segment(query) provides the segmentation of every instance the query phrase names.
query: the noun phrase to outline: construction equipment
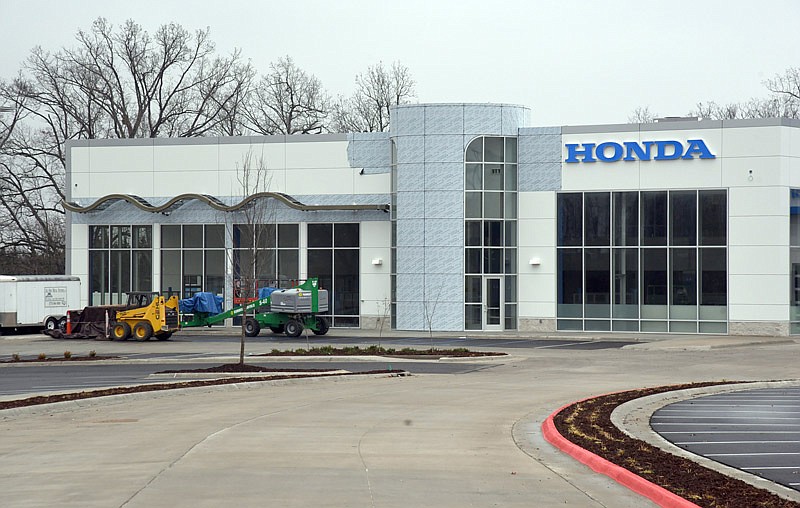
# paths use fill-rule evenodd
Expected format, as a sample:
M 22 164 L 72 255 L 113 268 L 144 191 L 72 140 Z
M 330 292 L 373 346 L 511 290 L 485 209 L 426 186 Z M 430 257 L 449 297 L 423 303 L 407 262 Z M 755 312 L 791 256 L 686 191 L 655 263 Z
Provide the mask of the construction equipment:
M 222 313 L 212 314 L 205 312 L 195 312 L 190 320 L 181 323 L 182 327 L 210 326 L 231 318 L 247 313 L 244 323 L 245 335 L 249 337 L 257 336 L 263 328 L 268 328 L 274 333 L 283 333 L 290 337 L 298 337 L 304 329 L 310 329 L 315 335 L 325 335 L 329 328 L 328 321 L 323 317 L 316 314 L 328 312 L 328 290 L 319 289 L 318 278 L 310 278 L 298 286 L 288 289 L 274 289 L 264 292 L 262 287 L 262 296 L 242 306 L 238 306 Z
M 145 341 L 153 337 L 159 340 L 168 340 L 175 331 L 179 330 L 179 323 L 178 300 L 177 296 L 172 296 L 167 299 L 158 293 L 138 292 L 129 292 L 128 297 L 128 302 L 124 310 L 116 310 L 115 319 L 109 325 L 109 333 L 112 339 L 121 340 L 127 340 L 131 336 L 140 341 Z

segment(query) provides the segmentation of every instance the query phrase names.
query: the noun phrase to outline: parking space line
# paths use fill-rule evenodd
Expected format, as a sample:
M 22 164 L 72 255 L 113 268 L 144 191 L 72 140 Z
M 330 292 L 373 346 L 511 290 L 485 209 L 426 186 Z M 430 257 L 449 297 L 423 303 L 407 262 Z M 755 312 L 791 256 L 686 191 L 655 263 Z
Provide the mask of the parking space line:
M 741 416 L 731 416 L 726 418 L 731 419 L 741 419 L 749 421 L 756 420 L 792 420 L 799 421 L 800 417 L 771 417 L 763 416 L 765 417 Z M 724 418 L 721 416 L 682 416 L 660 415 L 653 417 L 653 420 L 660 419 L 715 419 Z
M 746 470 L 779 470 L 796 469 L 800 469 L 800 466 L 771 466 L 767 467 L 741 467 L 741 469 Z
M 696 441 L 674 442 L 675 445 L 708 445 L 731 444 L 800 444 L 800 440 L 775 440 L 763 441 L 760 440 L 756 441 Z
M 570 346 L 577 345 L 582 345 L 588 343 L 585 341 L 581 341 L 583 342 L 575 342 L 569 343 L 557 344 L 542 346 L 538 346 L 534 349 L 542 349 L 560 347 Z
M 795 424 L 785 423 L 781 424 L 767 423 L 698 423 L 676 422 L 656 422 L 651 425 L 668 426 L 677 426 L 675 425 L 684 426 L 740 426 L 744 425 L 749 427 L 756 426 L 764 426 L 773 427 L 777 426 L 790 427 L 800 427 L 800 424 Z
M 746 431 L 736 430 L 734 431 L 668 431 L 658 432 L 661 434 L 731 434 L 800 434 L 800 431 L 771 431 L 767 430 L 748 432 Z
M 752 453 L 727 453 L 705 454 L 706 457 L 723 457 L 746 456 L 773 456 L 796 455 L 800 455 L 800 452 L 756 452 Z

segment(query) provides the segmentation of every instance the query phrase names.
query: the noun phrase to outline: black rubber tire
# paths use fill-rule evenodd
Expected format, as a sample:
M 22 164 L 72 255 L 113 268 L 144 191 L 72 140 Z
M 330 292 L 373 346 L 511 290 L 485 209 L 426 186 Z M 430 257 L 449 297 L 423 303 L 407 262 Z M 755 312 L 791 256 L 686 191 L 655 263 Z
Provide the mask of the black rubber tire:
M 174 332 L 164 332 L 166 333 L 157 334 L 156 336 L 157 340 L 161 341 L 165 341 L 170 339 L 173 333 Z
M 248 337 L 254 337 L 259 335 L 261 329 L 260 325 L 256 319 L 251 317 L 246 319 L 244 324 L 245 334 Z
M 315 321 L 316 329 L 311 329 L 315 335 L 325 335 L 329 329 L 329 325 L 326 319 L 322 317 L 318 316 Z
M 66 317 L 61 317 L 58 321 L 57 325 L 59 330 L 63 331 L 61 332 L 66 332 L 66 324 L 67 320 Z
M 132 331 L 133 337 L 138 341 L 145 341 L 149 340 L 153 335 L 153 329 L 150 323 L 145 321 L 141 321 L 136 323 Z
M 131 335 L 131 330 L 130 325 L 126 322 L 112 322 L 110 325 L 109 332 L 112 340 L 128 340 Z
M 48 317 L 45 322 L 44 326 L 46 330 L 54 330 L 58 328 L 58 319 L 54 317 Z
M 285 335 L 289 337 L 296 337 L 300 336 L 303 330 L 303 327 L 301 323 L 295 320 L 290 320 L 284 325 L 285 331 Z
M 271 326 L 269 327 L 271 331 L 275 334 L 283 334 L 285 330 L 283 325 L 280 325 L 276 326 Z

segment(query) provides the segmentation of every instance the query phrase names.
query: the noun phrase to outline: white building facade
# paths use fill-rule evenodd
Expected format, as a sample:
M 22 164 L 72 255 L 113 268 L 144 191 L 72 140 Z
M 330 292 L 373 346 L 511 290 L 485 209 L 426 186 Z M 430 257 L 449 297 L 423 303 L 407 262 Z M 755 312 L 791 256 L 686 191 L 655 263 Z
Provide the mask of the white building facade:
M 400 330 L 556 332 L 634 332 L 787 335 L 800 332 L 800 190 L 800 122 L 784 119 L 721 121 L 663 121 L 649 124 L 529 127 L 529 111 L 522 106 L 483 104 L 421 104 L 395 107 L 389 133 L 122 140 L 88 140 L 67 142 L 67 271 L 83 280 L 83 304 L 117 303 L 130 290 L 179 291 L 184 297 L 201 290 L 224 295 L 227 307 L 239 301 L 238 278 L 255 241 L 255 277 L 265 285 L 283 285 L 314 276 L 331 292 L 333 327 L 375 328 L 381 320 Z M 269 220 L 252 232 L 244 211 L 253 198 L 243 191 L 241 176 L 247 160 L 265 170 L 270 184 L 260 199 L 271 203 Z

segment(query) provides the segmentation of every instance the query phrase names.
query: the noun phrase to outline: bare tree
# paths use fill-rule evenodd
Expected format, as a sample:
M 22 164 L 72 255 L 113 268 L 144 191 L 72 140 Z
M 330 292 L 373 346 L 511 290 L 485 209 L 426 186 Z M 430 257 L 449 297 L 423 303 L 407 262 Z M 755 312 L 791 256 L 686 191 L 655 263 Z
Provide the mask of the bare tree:
M 244 113 L 246 125 L 249 130 L 262 134 L 304 134 L 321 132 L 327 115 L 327 106 L 328 100 L 319 79 L 297 67 L 291 57 L 287 56 L 271 64 L 269 73 L 261 77 L 248 96 Z
M 408 68 L 397 61 L 388 69 L 381 62 L 369 67 L 365 73 L 359 74 L 356 78 L 356 92 L 349 98 L 339 97 L 332 107 L 331 130 L 337 132 L 353 132 L 384 131 L 388 130 L 390 117 L 389 112 L 391 106 L 408 103 L 415 97 L 415 83 Z
M 635 109 L 628 117 L 628 123 L 650 123 L 654 122 L 656 117 L 658 117 L 658 114 L 650 111 L 649 106 L 640 107 Z
M 263 262 L 260 255 L 263 251 L 259 247 L 272 245 L 270 236 L 274 237 L 275 200 L 262 197 L 251 200 L 245 208 L 239 212 L 240 216 L 238 246 L 235 237 L 233 254 L 234 278 L 233 283 L 234 295 L 238 294 L 243 308 L 240 347 L 239 363 L 244 365 L 244 354 L 247 327 L 253 325 L 245 304 L 258 297 L 259 271 L 264 267 L 258 266 Z M 237 180 L 240 186 L 241 195 L 245 199 L 270 190 L 272 176 L 262 155 L 257 156 L 250 150 L 243 157 L 241 165 L 237 165 Z

